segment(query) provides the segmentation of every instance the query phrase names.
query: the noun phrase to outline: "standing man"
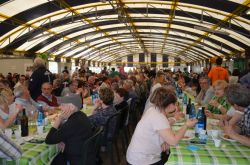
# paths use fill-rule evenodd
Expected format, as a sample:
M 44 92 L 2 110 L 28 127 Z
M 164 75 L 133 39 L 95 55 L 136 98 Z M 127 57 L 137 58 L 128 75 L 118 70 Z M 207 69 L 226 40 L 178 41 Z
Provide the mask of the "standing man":
M 44 82 L 52 82 L 52 75 L 50 71 L 46 68 L 45 61 L 42 59 L 38 57 L 36 59 L 35 57 L 33 68 L 34 66 L 34 71 L 31 76 L 29 82 L 29 89 L 31 96 L 33 100 L 36 100 L 39 95 L 41 95 L 42 91 L 41 92 L 41 87 Z
M 219 56 L 216 60 L 216 64 L 217 66 L 212 68 L 209 73 L 208 76 L 211 79 L 212 83 L 212 85 L 215 81 L 220 80 L 226 80 L 224 81 L 229 82 L 229 74 L 227 70 L 222 67 L 221 67 L 223 59 L 220 57 Z

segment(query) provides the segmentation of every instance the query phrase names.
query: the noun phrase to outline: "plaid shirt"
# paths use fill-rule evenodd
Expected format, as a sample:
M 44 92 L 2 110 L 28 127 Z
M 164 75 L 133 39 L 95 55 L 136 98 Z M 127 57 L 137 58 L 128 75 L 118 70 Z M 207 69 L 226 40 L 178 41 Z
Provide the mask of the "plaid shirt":
M 94 110 L 96 111 L 93 115 L 89 116 L 90 121 L 96 125 L 99 126 L 105 126 L 106 123 L 109 117 L 110 117 L 117 112 L 115 108 L 114 109 L 113 105 L 109 106 L 107 108 L 103 109 L 99 108 L 101 109 Z
M 114 105 L 111 105 L 103 109 L 102 108 L 95 110 L 95 114 L 94 114 L 90 116 L 89 117 L 90 120 L 94 125 L 99 126 L 105 126 L 106 123 L 109 118 L 110 117 L 116 113 L 117 113 L 116 109 L 112 106 Z M 108 137 L 113 137 L 113 134 L 115 130 L 115 124 L 116 124 L 114 120 L 113 119 L 109 125 L 110 125 L 108 132 Z
M 21 148 L 12 141 L 6 136 L 4 135 L 2 131 L 0 131 L 0 158 L 3 158 L 9 160 L 14 160 L 20 158 L 22 153 Z
M 215 96 L 210 100 L 217 100 L 217 102 L 221 105 L 228 111 L 231 105 L 229 104 L 225 96 L 224 96 L 220 98 L 219 98 L 216 96 Z M 208 104 L 208 111 L 209 109 L 212 113 L 217 114 L 221 114 L 221 113 L 220 109 L 217 109 L 219 108 L 212 105 Z
M 243 115 L 242 119 L 239 124 L 240 130 L 241 128 L 241 133 L 242 135 L 246 135 L 246 136 L 250 137 L 250 106 L 248 106 L 248 107 L 245 111 Z

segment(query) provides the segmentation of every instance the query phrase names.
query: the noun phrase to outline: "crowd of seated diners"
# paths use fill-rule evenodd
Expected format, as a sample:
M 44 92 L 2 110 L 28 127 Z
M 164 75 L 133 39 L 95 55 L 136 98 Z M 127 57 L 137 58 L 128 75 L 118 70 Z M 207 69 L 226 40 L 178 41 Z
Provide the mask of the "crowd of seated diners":
M 163 164 L 167 161 L 169 145 L 175 145 L 181 140 L 188 128 L 193 127 L 197 121 L 196 119 L 188 120 L 175 134 L 170 127 L 176 121 L 184 116 L 176 105 L 177 99 L 175 89 L 177 86 L 184 91 L 195 97 L 195 102 L 206 107 L 206 114 L 208 118 L 219 119 L 223 120 L 220 125 L 227 135 L 245 145 L 250 147 L 250 89 L 244 76 L 244 83 L 240 85 L 242 78 L 238 77 L 237 81 L 230 84 L 229 77 L 212 81 L 213 76 L 205 70 L 201 73 L 189 73 L 185 68 L 183 72 L 179 70 L 175 72 L 168 70 L 163 70 L 157 71 L 146 68 L 138 71 L 135 69 L 128 72 L 117 72 L 113 67 L 110 71 L 105 68 L 99 73 L 92 72 L 88 69 L 76 69 L 72 74 L 66 67 L 60 74 L 53 74 L 47 69 L 44 61 L 38 57 L 34 61 L 33 72 L 29 75 L 21 75 L 17 73 L 0 74 L 0 139 L 5 141 L 5 145 L 0 147 L 0 158 L 17 159 L 21 157 L 22 151 L 20 147 L 4 135 L 4 130 L 13 126 L 20 118 L 22 109 L 26 109 L 28 118 L 37 119 L 38 109 L 42 107 L 45 115 L 59 114 L 48 133 L 45 142 L 48 144 L 57 144 L 61 152 L 55 157 L 52 163 L 57 164 L 79 164 L 81 156 L 78 146 L 83 144 L 94 133 L 93 128 L 100 126 L 104 126 L 110 117 L 124 107 L 129 105 L 127 101 L 131 99 L 139 104 L 141 117 L 138 121 L 129 145 L 126 156 L 128 164 Z M 57 100 L 61 97 L 79 96 L 83 100 L 91 96 L 97 92 L 100 97 L 94 102 L 92 115 L 88 116 L 81 111 L 79 107 L 73 104 L 60 104 Z M 4 152 L 6 147 L 9 148 L 8 152 Z

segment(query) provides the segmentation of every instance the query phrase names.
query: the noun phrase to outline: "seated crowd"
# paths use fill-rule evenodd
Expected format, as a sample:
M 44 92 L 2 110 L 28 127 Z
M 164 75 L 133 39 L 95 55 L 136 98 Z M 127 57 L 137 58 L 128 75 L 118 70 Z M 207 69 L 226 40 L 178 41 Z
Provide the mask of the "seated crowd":
M 19 146 L 14 143 L 7 137 L 3 133 L 4 129 L 11 127 L 19 122 L 22 109 L 26 109 L 29 119 L 37 119 L 38 110 L 41 106 L 46 116 L 56 114 L 60 114 L 56 119 L 45 140 L 46 144 L 58 144 L 60 152 L 53 161 L 52 164 L 81 164 L 81 154 L 79 148 L 86 140 L 94 134 L 94 128 L 104 126 L 109 118 L 124 107 L 128 106 L 128 100 L 136 101 L 140 106 L 140 114 L 142 115 L 135 129 L 130 143 L 128 147 L 126 156 L 128 164 L 164 164 L 168 158 L 170 145 L 176 145 L 183 137 L 188 128 L 192 127 L 197 123 L 196 119 L 187 120 L 185 124 L 176 132 L 172 131 L 171 125 L 184 116 L 177 104 L 176 88 L 180 89 L 187 92 L 195 98 L 195 102 L 202 106 L 206 107 L 206 117 L 221 120 L 220 126 L 230 138 L 234 139 L 245 145 L 250 147 L 250 89 L 237 83 L 231 84 L 228 77 L 221 79 L 214 79 L 214 73 L 209 73 L 205 70 L 201 74 L 193 73 L 188 73 L 186 69 L 182 73 L 181 71 L 173 72 L 169 70 L 156 71 L 145 68 L 143 73 L 135 70 L 128 73 L 120 73 L 112 69 L 109 73 L 105 68 L 100 74 L 92 73 L 90 70 L 78 69 L 70 76 L 68 69 L 63 70 L 62 74 L 51 74 L 41 59 L 34 60 L 34 72 L 29 76 L 14 74 L 9 73 L 6 77 L 0 76 L 0 140 L 5 141 L 4 145 L 0 143 L 0 158 L 13 159 L 20 158 L 22 152 Z M 98 92 L 99 98 L 94 102 L 92 115 L 88 116 L 81 111 L 78 106 L 71 104 L 66 104 L 60 105 L 58 99 L 62 97 L 79 96 L 83 102 Z M 6 147 L 14 149 L 5 152 Z M 14 150 L 16 154 L 12 154 Z

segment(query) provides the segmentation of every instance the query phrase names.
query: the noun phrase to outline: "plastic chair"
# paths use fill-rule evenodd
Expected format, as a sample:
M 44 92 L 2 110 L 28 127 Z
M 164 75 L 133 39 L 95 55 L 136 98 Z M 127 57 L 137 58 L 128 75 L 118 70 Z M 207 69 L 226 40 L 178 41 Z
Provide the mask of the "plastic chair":
M 117 109 L 117 111 L 121 113 L 120 121 L 119 126 L 119 133 L 122 137 L 121 136 L 123 152 L 126 153 L 126 147 L 127 147 L 129 142 L 128 139 L 128 126 L 127 119 L 129 111 L 129 106 L 126 106 L 121 109 Z
M 104 129 L 102 128 L 104 127 L 99 127 L 101 128 L 97 128 L 93 136 L 92 136 L 85 141 L 82 148 L 82 164 L 85 165 L 95 165 L 96 163 L 96 159 L 99 153 L 101 144 L 101 137 Z
M 112 165 L 114 165 L 115 164 L 113 152 L 113 144 L 115 144 L 116 153 L 117 153 L 118 162 L 120 162 L 120 158 L 118 146 L 117 141 L 118 136 L 119 132 L 119 125 L 120 121 L 121 113 L 118 112 L 116 113 L 110 117 L 108 119 L 105 125 L 104 130 L 104 134 L 102 140 L 103 146 L 107 146 L 106 147 L 110 155 L 110 161 Z

